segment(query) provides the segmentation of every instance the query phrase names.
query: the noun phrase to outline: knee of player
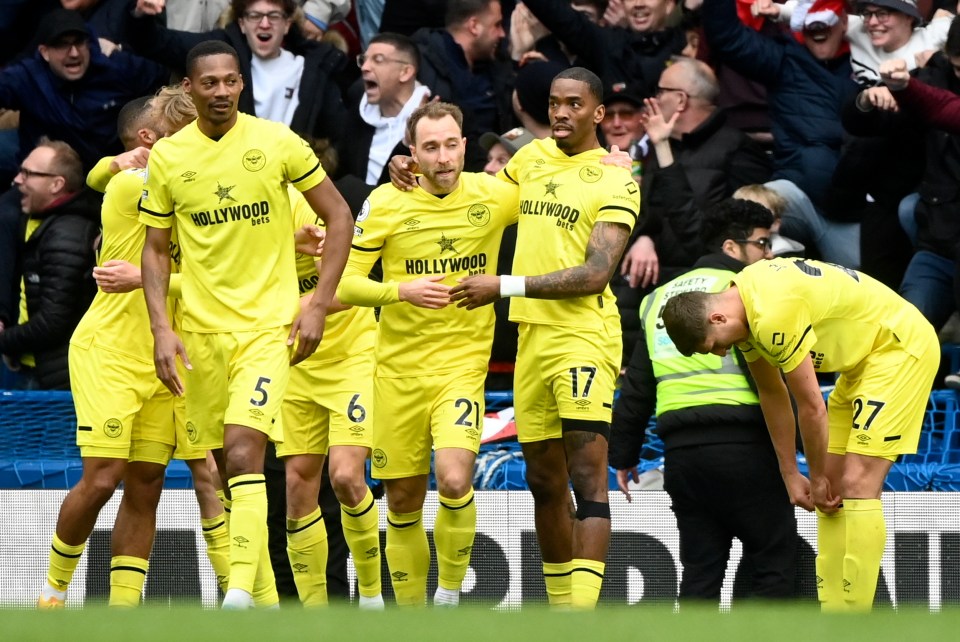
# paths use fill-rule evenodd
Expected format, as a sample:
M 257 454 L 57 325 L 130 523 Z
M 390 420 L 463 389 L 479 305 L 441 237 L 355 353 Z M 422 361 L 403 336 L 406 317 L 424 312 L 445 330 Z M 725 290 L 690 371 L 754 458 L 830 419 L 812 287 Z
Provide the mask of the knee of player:
M 444 475 L 437 474 L 437 489 L 439 494 L 443 497 L 450 499 L 458 499 L 463 497 L 468 494 L 472 487 L 472 470 L 468 471 L 457 470 L 453 471 L 446 471 Z
M 336 469 L 332 468 L 329 470 L 330 482 L 336 496 L 341 503 L 350 506 L 356 506 L 363 500 L 366 495 L 367 488 L 362 469 L 358 471 L 351 470 L 344 468 Z

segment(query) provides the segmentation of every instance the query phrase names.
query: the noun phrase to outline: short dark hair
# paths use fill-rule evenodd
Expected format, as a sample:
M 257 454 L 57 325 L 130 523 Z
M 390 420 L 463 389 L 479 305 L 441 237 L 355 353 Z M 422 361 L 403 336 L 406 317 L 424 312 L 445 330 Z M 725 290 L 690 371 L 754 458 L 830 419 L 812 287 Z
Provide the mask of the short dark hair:
M 65 184 L 65 191 L 69 193 L 75 193 L 83 189 L 85 182 L 85 175 L 83 171 L 83 164 L 78 153 L 66 142 L 58 140 L 53 140 L 43 135 L 37 143 L 37 147 L 47 147 L 55 151 L 48 171 L 64 178 Z
M 126 147 L 135 140 L 137 131 L 147 123 L 145 121 L 149 120 L 152 96 L 143 96 L 130 101 L 123 106 L 118 114 L 117 126 L 119 137 Z
M 669 299 L 664 307 L 662 318 L 666 331 L 680 353 L 688 357 L 693 355 L 699 347 L 705 343 L 708 325 L 707 311 L 707 303 L 712 294 L 701 291 L 690 291 L 677 294 Z
M 191 77 L 195 71 L 198 60 L 205 57 L 217 55 L 229 55 L 234 59 L 237 65 L 238 71 L 240 66 L 239 56 L 236 50 L 229 44 L 220 40 L 206 40 L 196 45 L 190 49 L 187 55 L 185 68 L 187 77 Z
M 368 46 L 371 44 L 380 43 L 392 46 L 400 53 L 408 57 L 415 69 L 419 69 L 421 64 L 420 54 L 419 49 L 414 41 L 409 37 L 402 34 L 390 32 L 384 32 L 376 35 L 369 41 Z
M 708 251 L 717 251 L 727 239 L 743 239 L 748 238 L 755 228 L 768 228 L 773 224 L 774 218 L 772 212 L 766 207 L 754 201 L 728 198 L 713 206 L 706 211 L 702 221 L 700 237 Z
M 448 0 L 446 9 L 445 20 L 445 26 L 448 28 L 458 26 L 465 22 L 470 18 L 478 15 L 484 12 L 494 0 Z
M 463 115 L 461 110 L 456 104 L 441 102 L 429 102 L 414 110 L 407 121 L 406 136 L 411 144 L 416 144 L 416 126 L 421 119 L 426 118 L 437 120 L 449 115 L 453 118 L 462 132 Z
M 560 72 L 554 77 L 554 81 L 561 79 L 569 79 L 578 81 L 586 84 L 591 94 L 595 97 L 598 104 L 602 104 L 603 100 L 603 86 L 601 80 L 594 72 L 582 67 L 571 67 Z

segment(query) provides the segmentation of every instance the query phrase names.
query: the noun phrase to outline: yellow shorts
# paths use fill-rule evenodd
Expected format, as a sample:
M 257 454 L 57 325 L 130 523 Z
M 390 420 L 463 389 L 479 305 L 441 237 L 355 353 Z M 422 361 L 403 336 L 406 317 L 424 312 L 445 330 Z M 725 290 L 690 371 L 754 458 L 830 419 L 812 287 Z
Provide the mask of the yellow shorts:
M 611 423 L 613 398 L 620 367 L 622 341 L 619 325 L 607 327 L 606 331 L 587 333 L 577 329 L 520 323 L 517 361 L 514 380 L 514 398 L 516 422 L 519 442 L 533 442 L 562 437 L 564 427 L 576 429 L 576 421 Z
M 476 453 L 479 449 L 485 411 L 484 390 L 486 375 L 485 371 L 459 371 L 439 375 L 399 378 L 374 378 L 374 403 L 376 410 L 376 422 L 373 435 L 372 476 L 378 479 L 397 479 L 430 473 L 431 449 L 462 448 Z
M 82 457 L 103 457 L 155 463 L 165 465 L 169 462 L 175 441 L 173 417 L 173 396 L 158 379 L 153 365 L 95 345 L 85 348 L 71 344 L 68 357 L 71 385 L 78 423 L 77 441 Z
M 264 433 L 273 441 L 282 441 L 283 437 L 280 409 L 289 377 L 290 348 L 286 344 L 289 326 L 263 330 L 228 333 L 203 333 L 183 332 L 183 341 L 192 366 L 185 379 L 186 405 L 186 432 L 191 446 L 205 450 L 222 448 L 224 424 L 249 427 Z
M 173 455 L 173 459 L 188 461 L 206 458 L 206 450 L 192 445 L 196 440 L 195 428 L 192 436 L 188 433 L 186 417 L 186 396 L 174 397 L 173 405 L 176 441 L 176 447 Z M 178 369 L 182 381 L 186 380 L 185 370 L 178 360 Z
M 310 359 L 291 368 L 290 379 L 281 409 L 284 429 L 284 440 L 276 449 L 279 457 L 303 454 L 326 454 L 330 446 L 359 446 L 371 449 L 373 442 L 374 355 L 372 349 L 337 362 L 313 364 Z
M 841 374 L 828 399 L 829 438 L 828 452 L 838 454 L 849 452 L 894 460 L 899 454 L 911 454 L 916 452 L 930 391 L 940 362 L 940 347 L 935 332 L 930 328 L 926 349 L 917 357 L 901 349 L 890 349 L 870 354 L 855 370 Z

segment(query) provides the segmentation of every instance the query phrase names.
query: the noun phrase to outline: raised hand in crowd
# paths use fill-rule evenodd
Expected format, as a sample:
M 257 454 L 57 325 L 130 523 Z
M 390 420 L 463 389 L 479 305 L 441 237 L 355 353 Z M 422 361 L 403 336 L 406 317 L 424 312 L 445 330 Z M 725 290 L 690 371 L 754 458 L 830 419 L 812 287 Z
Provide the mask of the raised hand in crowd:
M 770 0 L 756 0 L 751 6 L 751 14 L 755 16 L 763 16 L 774 19 L 780 16 L 780 5 Z
M 626 13 L 623 4 L 623 0 L 610 0 L 604 13 L 602 18 L 601 25 L 609 27 L 628 27 Z
M 165 0 L 137 0 L 134 10 L 134 15 L 138 17 L 147 16 L 155 16 L 161 14 L 165 8 Z
M 895 59 L 882 62 L 879 69 L 881 80 L 890 90 L 895 91 L 905 89 L 910 78 L 906 61 L 899 59 Z
M 864 90 L 857 96 L 857 106 L 860 110 L 865 112 L 874 109 L 885 111 L 899 112 L 899 108 L 897 103 L 888 87 L 884 86 L 876 86 Z
M 520 61 L 522 57 L 533 50 L 537 40 L 549 34 L 549 30 L 538 20 L 522 2 L 518 2 L 511 16 L 509 39 L 511 58 L 516 61 Z

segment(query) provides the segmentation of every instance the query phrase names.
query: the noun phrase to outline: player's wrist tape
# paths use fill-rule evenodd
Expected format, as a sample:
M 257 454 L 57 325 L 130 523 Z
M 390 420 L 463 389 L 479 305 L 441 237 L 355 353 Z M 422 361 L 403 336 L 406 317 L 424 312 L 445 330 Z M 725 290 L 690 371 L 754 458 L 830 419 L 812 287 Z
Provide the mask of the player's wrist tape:
M 500 278 L 500 294 L 501 298 L 516 297 L 525 297 L 525 276 L 503 275 Z

